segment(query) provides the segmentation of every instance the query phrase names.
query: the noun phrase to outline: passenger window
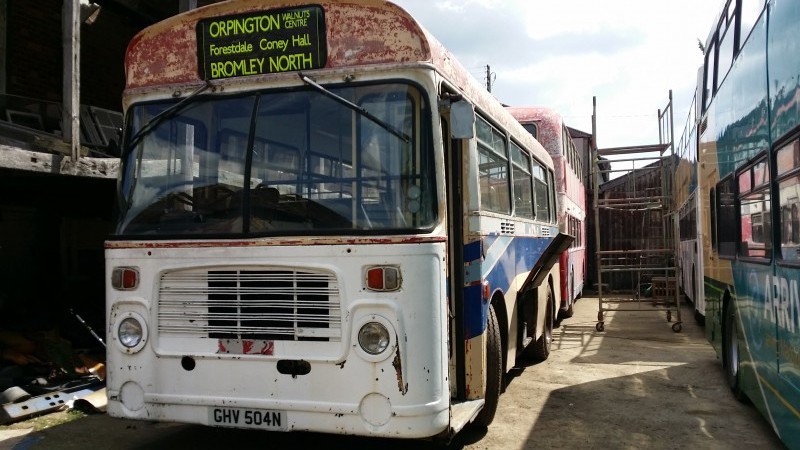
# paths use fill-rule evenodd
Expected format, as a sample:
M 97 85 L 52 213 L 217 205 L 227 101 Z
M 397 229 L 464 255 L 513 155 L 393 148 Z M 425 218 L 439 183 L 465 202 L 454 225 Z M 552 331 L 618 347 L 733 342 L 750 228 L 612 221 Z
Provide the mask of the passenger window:
M 715 41 L 712 41 L 706 49 L 705 76 L 704 81 L 704 111 L 708 109 L 715 93 L 715 89 L 716 65 Z
M 716 200 L 717 216 L 717 224 L 722 224 L 717 228 L 718 250 L 721 257 L 734 258 L 736 254 L 736 228 L 730 224 L 735 224 L 737 219 L 735 197 L 735 182 L 733 177 L 729 177 L 717 184 Z
M 717 74 L 715 91 L 720 87 L 732 64 L 736 49 L 734 48 L 735 32 L 735 27 L 731 26 L 727 27 L 726 30 L 724 26 L 720 28 L 718 55 L 717 58 Z
M 481 194 L 480 209 L 484 211 L 489 211 L 504 214 L 510 214 L 510 184 L 508 163 L 505 138 L 501 134 L 482 118 L 478 117 L 476 123 L 478 142 L 479 181 Z
M 753 258 L 771 258 L 772 254 L 771 217 L 771 201 L 769 187 L 769 177 L 766 159 L 762 159 L 738 175 L 739 195 L 739 221 L 740 225 L 739 248 L 739 256 Z
M 800 263 L 800 143 L 796 140 L 776 151 L 779 201 L 781 211 L 780 217 L 781 223 L 779 228 L 781 231 L 781 259 L 787 262 Z
M 549 205 L 550 201 L 548 190 L 547 174 L 543 166 L 534 161 L 533 166 L 534 187 L 535 205 L 535 219 L 542 221 L 550 221 Z
M 764 9 L 765 4 L 765 0 L 741 0 L 740 27 L 740 47 L 744 44 L 757 21 Z
M 512 142 L 510 147 L 513 166 L 513 174 L 514 212 L 516 216 L 530 219 L 534 219 L 533 202 L 532 179 L 530 168 L 530 160 L 520 147 Z

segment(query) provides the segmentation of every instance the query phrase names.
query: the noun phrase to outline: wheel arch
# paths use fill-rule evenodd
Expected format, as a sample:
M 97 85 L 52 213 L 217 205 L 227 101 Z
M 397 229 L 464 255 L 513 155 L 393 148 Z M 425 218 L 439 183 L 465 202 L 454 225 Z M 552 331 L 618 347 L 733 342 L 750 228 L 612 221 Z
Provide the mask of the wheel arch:
M 508 354 L 509 324 L 509 316 L 504 295 L 498 291 L 493 295 L 490 303 L 494 308 L 497 319 L 500 332 L 503 365 L 502 365 L 504 372 L 507 365 Z

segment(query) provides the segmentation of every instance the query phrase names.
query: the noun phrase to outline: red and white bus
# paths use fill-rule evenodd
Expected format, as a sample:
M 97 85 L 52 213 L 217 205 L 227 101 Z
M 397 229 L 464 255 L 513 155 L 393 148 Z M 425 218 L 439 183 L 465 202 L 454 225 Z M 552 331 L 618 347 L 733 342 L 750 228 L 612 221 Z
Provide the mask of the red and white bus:
M 119 217 L 114 235 L 106 243 L 108 350 L 108 413 L 115 417 L 282 431 L 296 430 L 404 438 L 449 436 L 470 422 L 485 427 L 493 421 L 505 375 L 523 350 L 542 360 L 549 354 L 556 308 L 560 301 L 558 256 L 571 241 L 557 230 L 554 165 L 546 150 L 411 16 L 392 3 L 380 0 L 240 1 L 213 4 L 173 17 L 142 31 L 131 42 L 126 54 L 125 125 L 118 195 Z
M 556 180 L 558 207 L 558 223 L 561 231 L 574 237 L 572 245 L 562 253 L 560 260 L 561 278 L 561 303 L 558 320 L 572 316 L 574 301 L 580 298 L 584 286 L 586 266 L 586 195 L 585 172 L 586 162 L 583 155 L 576 148 L 568 128 L 559 113 L 549 108 L 539 107 L 510 107 L 506 109 L 542 144 L 552 157 L 556 175 Z

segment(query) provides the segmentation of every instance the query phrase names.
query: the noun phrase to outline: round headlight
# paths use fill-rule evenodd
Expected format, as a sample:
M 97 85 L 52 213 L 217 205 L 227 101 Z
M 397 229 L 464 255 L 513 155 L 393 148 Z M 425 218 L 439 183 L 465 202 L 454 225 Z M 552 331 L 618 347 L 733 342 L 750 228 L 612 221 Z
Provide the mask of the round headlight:
M 128 317 L 121 321 L 118 328 L 118 337 L 123 346 L 130 348 L 136 347 L 141 342 L 143 334 L 143 328 L 141 323 L 134 317 Z
M 364 351 L 371 355 L 377 355 L 383 352 L 388 348 L 390 341 L 390 336 L 388 330 L 383 324 L 376 322 L 369 322 L 361 327 L 359 331 L 358 338 L 359 344 Z

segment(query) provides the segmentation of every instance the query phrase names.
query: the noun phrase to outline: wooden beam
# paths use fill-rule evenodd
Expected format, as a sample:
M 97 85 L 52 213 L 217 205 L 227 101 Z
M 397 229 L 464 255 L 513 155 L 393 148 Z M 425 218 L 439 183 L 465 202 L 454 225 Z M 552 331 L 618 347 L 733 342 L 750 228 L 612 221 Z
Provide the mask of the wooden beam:
M 62 13 L 63 53 L 64 66 L 62 75 L 63 83 L 63 108 L 62 127 L 64 140 L 71 144 L 71 159 L 76 163 L 80 157 L 80 0 L 64 0 Z
M 6 93 L 7 65 L 6 63 L 7 59 L 7 26 L 8 28 L 7 19 L 8 15 L 7 6 L 7 0 L 0 0 L 0 94 Z
M 116 178 L 119 170 L 119 158 L 103 158 L 83 157 L 76 161 L 64 155 L 31 151 L 0 144 L 0 168 L 59 175 L 66 175 L 110 179 Z

